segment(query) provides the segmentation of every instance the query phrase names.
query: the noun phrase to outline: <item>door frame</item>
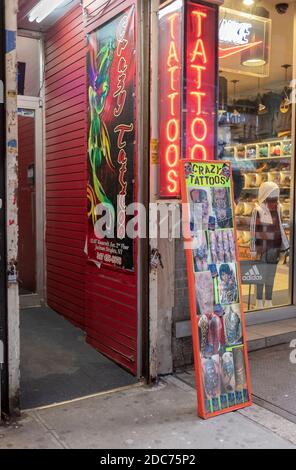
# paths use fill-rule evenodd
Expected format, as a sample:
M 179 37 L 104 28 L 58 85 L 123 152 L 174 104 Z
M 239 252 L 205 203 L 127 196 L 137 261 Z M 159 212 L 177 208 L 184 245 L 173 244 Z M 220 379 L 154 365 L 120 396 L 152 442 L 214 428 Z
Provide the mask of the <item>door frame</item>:
M 18 96 L 17 101 L 18 109 L 22 109 L 30 111 L 34 111 L 35 115 L 35 180 L 36 202 L 36 287 L 36 294 L 38 295 L 40 303 L 44 303 L 46 295 L 45 288 L 45 203 L 45 167 L 44 132 L 43 100 L 38 97 Z

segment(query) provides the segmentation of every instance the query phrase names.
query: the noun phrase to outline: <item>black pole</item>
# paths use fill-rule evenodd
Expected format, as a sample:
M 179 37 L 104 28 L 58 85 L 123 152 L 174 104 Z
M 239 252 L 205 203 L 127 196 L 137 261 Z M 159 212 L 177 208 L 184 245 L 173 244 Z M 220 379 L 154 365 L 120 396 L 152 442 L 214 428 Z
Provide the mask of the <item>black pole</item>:
M 0 0 L 0 341 L 2 341 L 4 346 L 4 363 L 1 370 L 1 409 L 5 412 L 9 412 L 8 387 L 8 375 L 7 352 L 7 287 L 6 283 L 7 277 L 6 254 L 6 228 L 5 205 L 6 198 L 5 193 L 6 167 L 6 124 L 5 117 L 6 113 L 5 104 L 5 0 Z

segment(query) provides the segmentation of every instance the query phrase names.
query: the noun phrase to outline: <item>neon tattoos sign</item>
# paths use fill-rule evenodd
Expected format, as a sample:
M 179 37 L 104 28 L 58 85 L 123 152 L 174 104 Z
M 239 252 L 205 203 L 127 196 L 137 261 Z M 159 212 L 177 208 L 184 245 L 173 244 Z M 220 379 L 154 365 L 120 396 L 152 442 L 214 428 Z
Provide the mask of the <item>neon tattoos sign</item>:
M 204 26 L 204 21 L 207 17 L 206 13 L 193 8 L 188 14 L 192 29 L 189 53 L 187 59 L 187 79 L 191 84 L 189 93 L 187 95 L 187 101 L 189 104 L 189 110 L 192 115 L 192 119 L 187 119 L 187 135 L 189 135 L 192 141 L 192 145 L 189 152 L 189 159 L 199 158 L 203 160 L 207 160 L 207 150 L 204 143 L 208 134 L 208 131 L 206 119 L 202 116 L 204 99 L 208 96 L 203 90 L 204 81 L 203 78 L 207 70 L 207 49 L 204 42 L 202 34 Z
M 181 15 L 180 10 L 172 11 L 172 7 L 178 2 L 176 2 L 163 9 L 160 21 L 160 80 L 159 84 L 160 88 L 160 139 L 159 143 L 160 157 L 160 187 L 161 195 L 165 197 L 175 197 L 180 194 L 179 171 L 179 161 L 181 157 L 181 68 L 182 64 L 181 43 Z
M 185 154 L 186 158 L 205 160 L 214 159 L 215 117 L 215 85 L 216 81 L 215 72 L 215 37 L 213 32 L 215 27 L 216 16 L 213 8 L 202 6 L 189 3 L 187 10 L 187 26 L 186 41 L 187 45 L 186 64 L 186 102 L 187 106 L 186 119 L 186 147 Z
M 179 169 L 178 161 L 182 158 L 199 159 L 203 160 L 214 159 L 215 121 L 216 99 L 216 76 L 215 59 L 216 43 L 215 32 L 218 8 L 185 1 L 183 13 L 181 13 L 182 2 L 176 1 L 161 10 L 159 17 L 160 35 L 160 53 L 159 72 L 160 100 L 159 113 L 160 117 L 159 136 L 160 168 L 160 196 L 165 197 L 180 197 Z M 186 29 L 183 42 L 181 23 L 185 20 Z M 184 43 L 185 50 L 180 46 Z

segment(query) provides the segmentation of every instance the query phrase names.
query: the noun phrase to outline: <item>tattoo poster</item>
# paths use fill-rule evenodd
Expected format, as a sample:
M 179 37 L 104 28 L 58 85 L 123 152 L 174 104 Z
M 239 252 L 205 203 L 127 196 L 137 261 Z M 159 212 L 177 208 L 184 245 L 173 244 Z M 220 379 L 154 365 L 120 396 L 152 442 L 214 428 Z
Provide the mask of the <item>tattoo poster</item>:
M 87 249 L 88 259 L 96 263 L 132 271 L 134 270 L 134 239 L 126 235 L 126 229 L 131 216 L 126 216 L 126 207 L 134 202 L 135 190 L 136 129 L 135 122 L 136 67 L 135 16 L 135 8 L 132 6 L 93 32 L 87 35 L 88 45 L 87 68 L 88 103 L 88 184 L 87 189 L 88 211 L 88 226 Z
M 238 251 L 235 222 L 231 164 L 227 162 L 182 160 L 180 166 L 185 244 L 188 275 L 193 344 L 194 352 L 199 416 L 205 419 L 251 405 L 251 394 L 243 306 L 240 281 L 240 267 L 238 261 Z

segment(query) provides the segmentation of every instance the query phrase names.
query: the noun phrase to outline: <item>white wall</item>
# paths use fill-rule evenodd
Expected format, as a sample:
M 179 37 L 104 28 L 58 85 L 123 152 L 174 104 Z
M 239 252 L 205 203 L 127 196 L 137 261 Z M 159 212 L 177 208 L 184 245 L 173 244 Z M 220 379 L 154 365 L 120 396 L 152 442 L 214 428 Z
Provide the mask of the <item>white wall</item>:
M 25 96 L 39 96 L 40 92 L 40 40 L 25 37 L 17 36 L 17 58 L 18 62 L 26 62 L 25 89 Z

